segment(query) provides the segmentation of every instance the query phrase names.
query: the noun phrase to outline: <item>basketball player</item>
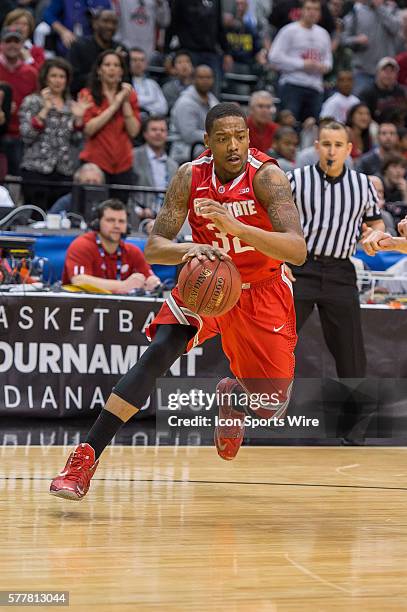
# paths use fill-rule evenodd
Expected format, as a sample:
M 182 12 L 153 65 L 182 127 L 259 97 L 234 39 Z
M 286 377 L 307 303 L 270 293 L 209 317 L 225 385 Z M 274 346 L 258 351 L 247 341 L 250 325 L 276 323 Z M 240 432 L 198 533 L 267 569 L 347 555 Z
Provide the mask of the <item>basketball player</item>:
M 50 491 L 54 495 L 75 500 L 81 499 L 86 493 L 102 452 L 122 425 L 142 407 L 153 389 L 156 378 L 162 376 L 179 356 L 192 347 L 219 333 L 235 379 L 223 379 L 216 389 L 222 395 L 240 389 L 239 382 L 248 393 L 267 390 L 270 395 L 278 389 L 280 405 L 264 405 L 256 414 L 262 417 L 283 416 L 287 405 L 294 371 L 294 348 L 296 343 L 295 318 L 291 284 L 285 276 L 282 262 L 287 261 L 299 265 L 305 261 L 306 248 L 288 180 L 272 158 L 250 147 L 245 113 L 236 104 L 222 103 L 210 109 L 206 119 L 205 145 L 209 148 L 197 159 L 180 167 L 171 183 L 144 252 L 149 263 L 175 265 L 195 257 L 201 260 L 231 258 L 238 267 L 243 281 L 241 297 L 234 308 L 219 318 L 199 317 L 184 306 L 176 287 L 146 332 L 153 342 L 137 363 L 116 385 L 105 406 L 84 442 L 72 452 L 62 473 L 52 481 Z M 219 407 L 221 418 L 232 418 L 237 421 L 234 427 L 217 427 L 215 441 L 219 456 L 227 460 L 233 459 L 242 443 L 244 431 L 244 412 L 238 407 L 225 403 Z M 195 243 L 179 243 L 173 242 L 188 215 Z

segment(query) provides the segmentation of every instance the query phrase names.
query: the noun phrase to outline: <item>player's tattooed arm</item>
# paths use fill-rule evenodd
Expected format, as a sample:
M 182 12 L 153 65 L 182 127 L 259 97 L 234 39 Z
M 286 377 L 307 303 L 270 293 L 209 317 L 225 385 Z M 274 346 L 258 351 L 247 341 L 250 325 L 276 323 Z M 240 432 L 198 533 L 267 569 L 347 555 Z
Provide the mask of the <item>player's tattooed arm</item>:
M 275 231 L 280 232 L 294 232 L 303 238 L 303 234 L 297 209 L 294 203 L 290 184 L 284 172 L 279 168 L 273 164 L 266 164 L 257 173 L 254 180 L 254 185 L 256 196 L 266 209 L 272 224 Z
M 190 194 L 192 174 L 192 167 L 190 163 L 186 163 L 180 167 L 174 176 L 167 190 L 163 206 L 159 212 L 154 224 L 151 235 L 147 242 L 145 250 L 145 257 L 149 263 L 176 264 L 180 263 L 190 244 L 174 243 L 173 241 L 182 227 L 188 213 L 188 201 Z
M 238 237 L 261 252 L 276 259 L 297 265 L 304 263 L 306 256 L 306 246 L 297 210 L 293 200 L 290 184 L 285 174 L 274 164 L 265 164 L 256 174 L 253 182 L 254 190 L 257 199 L 266 209 L 273 226 L 273 232 L 244 225 L 238 233 Z
M 172 240 L 176 237 L 186 218 L 188 211 L 188 201 L 190 193 L 192 173 L 192 167 L 190 163 L 186 163 L 180 167 L 172 179 L 165 196 L 163 205 L 156 218 L 152 232 L 152 235 L 157 235 Z

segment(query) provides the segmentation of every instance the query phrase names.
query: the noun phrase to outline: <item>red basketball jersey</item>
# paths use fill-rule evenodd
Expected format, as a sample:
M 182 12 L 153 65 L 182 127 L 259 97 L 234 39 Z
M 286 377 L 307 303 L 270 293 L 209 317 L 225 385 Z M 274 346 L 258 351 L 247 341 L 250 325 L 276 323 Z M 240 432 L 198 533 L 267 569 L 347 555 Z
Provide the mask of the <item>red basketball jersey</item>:
M 272 232 L 273 228 L 267 212 L 264 207 L 256 198 L 254 193 L 253 182 L 255 174 L 264 163 L 271 162 L 278 165 L 274 159 L 256 149 L 249 149 L 248 158 L 244 171 L 237 177 L 225 185 L 221 184 L 215 174 L 213 158 L 210 150 L 204 151 L 197 159 L 192 162 L 192 174 L 191 193 L 188 204 L 189 210 L 189 222 L 191 226 L 193 241 L 197 243 L 210 244 L 221 248 L 228 253 L 239 270 L 244 283 L 261 281 L 266 279 L 283 263 L 260 252 L 243 242 L 239 238 L 223 233 L 208 219 L 203 218 L 196 210 L 195 200 L 199 198 L 210 198 L 224 205 L 235 218 L 245 224 L 263 229 Z

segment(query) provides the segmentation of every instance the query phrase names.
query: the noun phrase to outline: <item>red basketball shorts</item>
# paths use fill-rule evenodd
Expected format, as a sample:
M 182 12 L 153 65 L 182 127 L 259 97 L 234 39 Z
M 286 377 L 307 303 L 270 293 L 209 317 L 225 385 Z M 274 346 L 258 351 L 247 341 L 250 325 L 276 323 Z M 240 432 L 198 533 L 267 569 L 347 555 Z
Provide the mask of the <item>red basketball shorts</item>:
M 297 339 L 294 303 L 291 283 L 280 267 L 269 279 L 251 284 L 249 288 L 244 288 L 238 302 L 230 311 L 219 317 L 202 317 L 191 311 L 182 302 L 177 287 L 175 287 L 155 318 L 145 331 L 150 341 L 154 336 L 157 326 L 163 324 L 177 324 L 192 325 L 197 328 L 197 332 L 188 345 L 187 351 L 220 333 L 223 350 L 229 361 L 231 371 L 248 393 L 271 395 L 277 392 L 281 401 L 279 405 L 288 404 L 295 364 L 294 351 Z M 264 416 L 284 416 L 284 410 L 278 410 L 279 415 L 265 405 Z

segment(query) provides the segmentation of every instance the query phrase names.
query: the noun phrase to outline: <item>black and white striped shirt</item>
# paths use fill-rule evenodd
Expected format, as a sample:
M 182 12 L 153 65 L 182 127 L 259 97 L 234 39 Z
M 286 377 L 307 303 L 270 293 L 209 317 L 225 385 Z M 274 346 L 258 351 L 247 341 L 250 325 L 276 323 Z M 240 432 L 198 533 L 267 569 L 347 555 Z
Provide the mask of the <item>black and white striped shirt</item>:
M 309 254 L 327 256 L 343 259 L 347 258 L 354 254 L 361 231 L 362 221 L 382 219 L 377 204 L 378 200 L 376 192 L 366 175 L 345 167 L 341 175 L 335 178 L 327 177 L 323 170 L 318 164 L 295 169 L 287 174 L 290 182 L 294 200 L 297 206 Z

